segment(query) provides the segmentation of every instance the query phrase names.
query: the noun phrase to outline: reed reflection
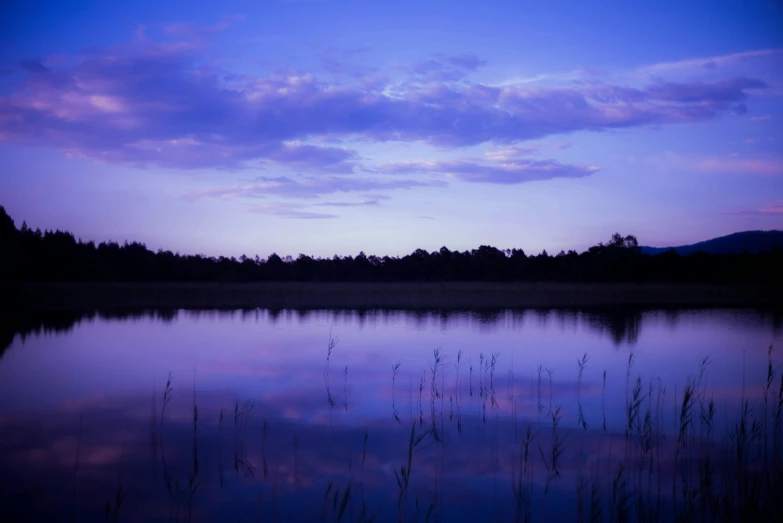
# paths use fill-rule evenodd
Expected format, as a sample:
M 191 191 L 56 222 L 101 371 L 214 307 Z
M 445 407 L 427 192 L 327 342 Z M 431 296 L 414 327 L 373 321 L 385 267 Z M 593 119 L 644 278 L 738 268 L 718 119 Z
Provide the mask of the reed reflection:
M 576 519 L 646 521 L 748 514 L 760 520 L 781 514 L 774 488 L 783 474 L 783 391 L 781 353 L 766 349 L 779 341 L 779 319 L 764 311 L 632 311 L 631 315 L 607 310 L 466 312 L 420 311 L 157 311 L 78 314 L 23 320 L 25 343 L 17 337 L 0 363 L 0 488 L 0 505 L 11 520 L 46 520 L 72 514 L 75 521 L 321 520 L 358 521 L 468 520 L 533 521 Z

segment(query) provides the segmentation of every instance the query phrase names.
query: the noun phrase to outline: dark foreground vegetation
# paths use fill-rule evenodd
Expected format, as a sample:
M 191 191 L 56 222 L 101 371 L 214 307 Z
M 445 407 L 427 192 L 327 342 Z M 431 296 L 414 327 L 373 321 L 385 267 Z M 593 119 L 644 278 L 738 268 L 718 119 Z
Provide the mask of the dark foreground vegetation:
M 607 244 L 601 243 L 580 254 L 572 250 L 552 256 L 545 251 L 531 256 L 520 249 L 501 250 L 487 245 L 465 252 L 451 251 L 445 247 L 431 253 L 421 249 L 402 257 L 360 255 L 328 258 L 316 258 L 302 254 L 296 258 L 274 254 L 265 259 L 243 256 L 236 258 L 184 255 L 161 250 L 153 252 L 140 243 L 96 243 L 77 240 L 70 232 L 33 230 L 23 223 L 20 229 L 0 206 L 0 280 L 18 281 L 210 282 L 293 281 L 305 282 L 416 281 L 626 282 L 680 282 L 766 284 L 783 282 L 783 253 L 780 249 L 754 254 L 709 254 L 698 252 L 683 257 L 673 250 L 655 256 L 643 254 L 635 237 L 615 234 Z

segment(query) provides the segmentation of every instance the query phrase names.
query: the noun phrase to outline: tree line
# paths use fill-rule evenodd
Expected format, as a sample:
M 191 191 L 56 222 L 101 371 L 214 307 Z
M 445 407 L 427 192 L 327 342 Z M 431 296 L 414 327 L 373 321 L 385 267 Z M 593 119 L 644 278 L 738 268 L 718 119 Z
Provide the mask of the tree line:
M 634 236 L 614 234 L 608 242 L 596 245 L 581 253 L 571 250 L 554 255 L 544 252 L 528 255 L 521 249 L 500 249 L 484 245 L 469 251 L 452 251 L 445 247 L 431 252 L 421 249 L 400 257 L 366 255 L 362 252 L 355 256 L 314 257 L 302 254 L 295 258 L 273 254 L 266 258 L 185 255 L 163 250 L 155 252 L 138 242 L 126 243 L 82 241 L 69 232 L 31 229 L 24 222 L 19 229 L 0 205 L 0 279 L 7 281 L 160 281 L 183 282 L 319 281 L 539 281 L 566 282 L 659 282 L 782 283 L 783 251 L 777 249 L 757 254 L 709 254 L 699 252 L 683 256 L 672 250 L 656 255 L 643 254 Z

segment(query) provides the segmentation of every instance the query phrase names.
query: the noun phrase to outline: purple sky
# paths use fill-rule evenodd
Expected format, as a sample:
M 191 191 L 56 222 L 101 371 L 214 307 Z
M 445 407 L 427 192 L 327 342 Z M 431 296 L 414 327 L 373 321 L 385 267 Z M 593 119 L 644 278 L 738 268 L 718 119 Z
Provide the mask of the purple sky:
M 207 8 L 190 2 L 75 2 L 51 4 L 10 1 L 0 9 L 0 201 L 20 226 L 22 219 L 34 227 L 67 229 L 84 239 L 140 240 L 150 247 L 213 255 L 374 253 L 394 255 L 444 246 L 462 251 L 483 244 L 534 251 L 585 248 L 618 232 L 637 235 L 641 244 L 659 246 L 690 243 L 743 230 L 783 227 L 783 7 L 777 2 L 667 2 L 578 6 L 572 2 L 279 2 L 223 2 Z

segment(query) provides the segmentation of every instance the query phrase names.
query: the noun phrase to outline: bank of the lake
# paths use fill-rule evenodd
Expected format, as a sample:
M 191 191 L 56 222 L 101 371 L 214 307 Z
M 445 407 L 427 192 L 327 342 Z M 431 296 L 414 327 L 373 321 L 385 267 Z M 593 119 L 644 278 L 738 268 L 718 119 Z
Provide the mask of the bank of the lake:
M 126 308 L 281 308 L 311 309 L 328 308 L 448 309 L 453 308 L 487 309 L 495 308 L 621 306 L 704 307 L 781 306 L 783 292 L 779 287 L 767 286 L 691 284 L 642 284 L 620 283 L 591 284 L 575 283 L 412 282 L 406 283 L 366 282 L 319 283 L 315 282 L 217 283 L 101 283 L 29 283 L 0 285 L 3 308 L 31 310 L 72 310 Z

